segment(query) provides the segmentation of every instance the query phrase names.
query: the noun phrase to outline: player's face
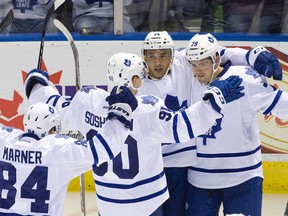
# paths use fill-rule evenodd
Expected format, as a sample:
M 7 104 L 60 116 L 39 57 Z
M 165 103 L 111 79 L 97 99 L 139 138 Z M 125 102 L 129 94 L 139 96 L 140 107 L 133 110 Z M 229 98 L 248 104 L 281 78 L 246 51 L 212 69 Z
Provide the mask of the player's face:
M 205 84 L 210 82 L 212 74 L 213 74 L 213 64 L 211 59 L 209 58 L 204 59 L 195 61 L 189 61 L 190 65 L 191 63 L 193 73 L 200 83 L 204 83 Z
M 159 79 L 163 77 L 166 73 L 172 61 L 171 50 L 167 49 L 161 49 L 159 50 L 146 50 L 145 59 L 145 61 L 148 67 L 148 74 L 154 78 Z

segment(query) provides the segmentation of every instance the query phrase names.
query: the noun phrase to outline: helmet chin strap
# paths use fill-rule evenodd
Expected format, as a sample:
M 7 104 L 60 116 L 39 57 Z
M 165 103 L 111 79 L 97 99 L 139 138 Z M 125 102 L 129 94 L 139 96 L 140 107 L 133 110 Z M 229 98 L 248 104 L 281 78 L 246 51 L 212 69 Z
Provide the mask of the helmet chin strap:
M 211 70 L 213 70 L 210 80 L 206 85 L 210 85 L 210 84 L 213 80 L 214 75 L 217 70 L 219 69 L 220 65 L 221 64 L 218 65 L 216 69 L 214 69 L 216 64 L 215 60 L 213 59 L 215 58 L 212 59 L 213 63 L 213 69 Z
M 141 86 L 137 87 L 139 88 L 134 87 L 133 83 L 131 86 L 132 89 L 138 91 L 143 85 L 142 83 Z

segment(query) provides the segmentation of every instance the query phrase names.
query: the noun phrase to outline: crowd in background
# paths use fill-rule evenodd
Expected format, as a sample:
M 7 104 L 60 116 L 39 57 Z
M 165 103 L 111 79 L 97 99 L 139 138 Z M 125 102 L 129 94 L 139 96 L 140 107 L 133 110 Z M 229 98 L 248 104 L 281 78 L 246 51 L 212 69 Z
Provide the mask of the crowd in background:
M 238 32 L 245 33 L 256 33 L 271 34 L 288 33 L 288 0 L 219 0 L 123 0 L 123 32 L 145 32 L 158 30 L 164 30 L 172 32 L 181 32 L 185 31 L 200 32 L 227 32 L 234 33 Z M 113 32 L 113 0 L 66 0 L 63 6 L 56 12 L 57 16 L 66 26 L 70 31 L 80 32 L 86 34 L 109 32 Z M 14 13 L 14 19 L 11 25 L 6 31 L 6 33 L 26 33 L 41 32 L 45 16 L 49 8 L 53 4 L 53 0 L 36 0 L 32 1 L 14 0 L 0 0 L 0 21 L 12 7 Z M 57 31 L 53 25 L 49 25 L 48 31 L 52 32 Z

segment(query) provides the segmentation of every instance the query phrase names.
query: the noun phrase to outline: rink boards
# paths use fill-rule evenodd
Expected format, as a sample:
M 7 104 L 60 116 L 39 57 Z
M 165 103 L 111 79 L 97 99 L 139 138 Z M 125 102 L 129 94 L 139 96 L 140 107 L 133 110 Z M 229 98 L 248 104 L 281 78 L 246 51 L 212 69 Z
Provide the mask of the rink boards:
M 6 35 L 0 36 L 0 57 L 1 61 L 0 94 L 0 109 L 1 113 L 0 118 L 0 124 L 10 126 L 23 128 L 22 121 L 24 113 L 29 104 L 26 98 L 23 86 L 25 74 L 37 66 L 41 34 L 28 34 L 26 35 Z M 128 34 L 123 36 L 114 36 L 108 33 L 103 35 L 89 36 L 82 36 L 78 34 L 73 34 L 79 53 L 81 80 L 81 85 L 88 85 L 95 84 L 104 89 L 108 90 L 105 71 L 106 63 L 110 56 L 118 52 L 129 52 L 141 55 L 141 43 L 147 33 Z M 264 187 L 264 191 L 269 192 L 288 192 L 288 152 L 288 135 L 287 130 L 288 124 L 288 120 L 283 120 L 273 117 L 259 114 L 259 118 L 263 157 L 264 177 L 265 175 Z M 44 50 L 44 54 L 43 69 L 46 69 L 50 75 L 51 80 L 62 94 L 69 95 L 74 95 L 76 90 L 75 83 L 75 75 L 74 60 L 71 49 L 68 43 L 62 35 L 54 34 L 49 34 L 46 39 Z M 228 34 L 214 34 L 221 45 L 234 47 L 235 46 L 249 49 L 258 45 L 263 45 L 277 56 L 282 66 L 284 75 L 282 81 L 276 81 L 269 79 L 270 84 L 280 88 L 288 92 L 288 38 L 280 35 L 271 37 L 260 35 Z M 180 48 L 186 46 L 193 33 L 171 33 L 172 38 L 174 39 L 176 48 Z M 87 190 L 94 190 L 94 185 L 91 172 L 86 174 L 85 184 Z M 78 177 L 69 184 L 69 190 L 79 190 Z M 73 132 L 65 131 L 65 133 L 73 134 Z

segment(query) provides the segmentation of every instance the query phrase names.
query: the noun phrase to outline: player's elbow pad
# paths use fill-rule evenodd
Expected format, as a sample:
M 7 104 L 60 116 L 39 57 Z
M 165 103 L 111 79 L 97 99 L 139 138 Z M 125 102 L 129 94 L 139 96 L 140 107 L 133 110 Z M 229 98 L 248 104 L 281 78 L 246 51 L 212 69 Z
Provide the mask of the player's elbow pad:
M 49 84 L 49 76 L 47 72 L 46 71 L 42 71 L 37 69 L 32 69 L 27 75 L 24 86 L 25 88 L 26 95 L 28 99 L 29 99 L 31 92 L 33 88 L 36 84 L 40 84 L 44 86 L 48 86 Z

